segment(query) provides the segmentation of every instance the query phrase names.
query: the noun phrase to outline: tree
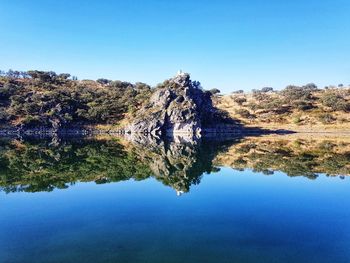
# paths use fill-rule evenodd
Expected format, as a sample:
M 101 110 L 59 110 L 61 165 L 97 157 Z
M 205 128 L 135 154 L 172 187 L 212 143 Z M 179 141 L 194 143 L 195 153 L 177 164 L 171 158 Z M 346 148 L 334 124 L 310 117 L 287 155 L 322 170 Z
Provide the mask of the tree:
M 13 71 L 11 68 L 6 74 L 7 77 L 13 79 L 19 78 L 20 74 L 20 72 L 18 71 Z
M 68 73 L 62 73 L 58 75 L 58 78 L 64 80 L 66 80 L 72 76 Z
M 261 89 L 262 93 L 263 91 L 264 93 L 273 91 L 273 88 L 271 87 L 265 87 Z
M 106 85 L 112 82 L 113 81 L 103 78 L 99 78 L 101 79 L 97 79 L 97 82 L 103 85 Z
M 309 90 L 317 90 L 317 86 L 313 83 L 309 83 L 305 85 L 304 84 L 303 88 Z
M 57 75 L 55 72 L 51 71 L 45 71 L 31 70 L 27 72 L 29 76 L 33 79 L 34 79 L 38 80 L 42 82 L 46 82 L 50 83 L 54 81 L 56 79 Z
M 245 92 L 242 90 L 236 90 L 238 91 L 233 91 L 232 94 L 241 94 Z
M 213 95 L 217 94 L 221 92 L 219 89 L 215 88 L 211 89 L 208 91 Z

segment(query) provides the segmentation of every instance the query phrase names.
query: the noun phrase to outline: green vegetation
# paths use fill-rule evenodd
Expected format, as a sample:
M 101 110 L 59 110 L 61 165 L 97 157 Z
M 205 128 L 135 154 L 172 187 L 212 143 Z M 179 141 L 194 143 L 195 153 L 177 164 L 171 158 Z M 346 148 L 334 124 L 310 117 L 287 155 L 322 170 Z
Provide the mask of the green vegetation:
M 65 73 L 60 74 L 38 70 L 23 72 L 10 70 L 6 72 L 0 71 L 0 122 L 3 127 L 18 127 L 22 128 L 43 127 L 58 129 L 66 127 L 103 124 L 112 125 L 119 124 L 122 120 L 134 118 L 141 107 L 147 103 L 154 90 L 172 85 L 168 79 L 153 89 L 145 83 L 132 83 L 101 78 L 96 80 L 79 80 L 75 77 Z M 344 125 L 350 122 L 348 115 L 350 111 L 350 89 L 342 85 L 326 87 L 325 89 L 319 89 L 314 83 L 301 86 L 290 85 L 281 91 L 277 91 L 270 87 L 265 87 L 260 90 L 253 90 L 251 94 L 245 93 L 241 90 L 234 92 L 229 96 L 220 96 L 218 88 L 206 92 L 215 98 L 217 108 L 222 114 L 226 114 L 227 119 L 231 118 L 248 123 L 264 127 L 264 123 L 291 124 L 300 126 L 310 124 L 334 125 L 338 123 Z M 201 87 L 199 82 L 193 82 L 195 86 Z
M 350 103 L 344 97 L 344 95 L 336 90 L 327 90 L 323 95 L 322 93 L 321 101 L 322 105 L 329 108 L 333 111 L 339 111 L 350 112 Z
M 143 145 L 133 144 L 126 147 L 116 140 L 97 140 L 77 139 L 55 143 L 44 140 L 21 141 L 17 140 L 0 140 L 0 189 L 6 193 L 15 192 L 27 192 L 50 191 L 67 188 L 77 182 L 94 182 L 99 184 L 129 180 L 142 180 L 152 177 L 166 185 L 171 187 L 180 192 L 188 192 L 192 184 L 199 184 L 204 173 L 210 173 L 219 171 L 218 166 L 229 166 L 241 170 L 248 168 L 269 175 L 276 171 L 282 171 L 291 176 L 305 176 L 314 180 L 320 172 L 332 175 L 350 175 L 350 143 L 343 143 L 327 141 L 318 142 L 302 140 L 291 142 L 281 140 L 275 141 L 265 140 L 261 141 L 252 138 L 242 141 L 238 140 L 229 140 L 221 142 L 211 141 L 204 141 L 199 144 L 189 144 L 165 143 L 158 145 Z
M 0 73 L 0 122 L 8 125 L 24 127 L 43 126 L 57 129 L 66 126 L 88 124 L 114 124 L 124 118 L 126 114 L 133 114 L 149 97 L 152 91 L 149 85 L 142 83 L 138 83 L 132 84 L 128 82 L 117 81 L 113 81 L 105 79 L 98 79 L 97 81 L 87 80 L 78 81 L 76 77 L 71 77 L 70 74 L 56 74 L 55 72 L 33 71 L 24 72 L 12 71 Z
M 118 142 L 113 140 L 97 141 L 88 141 L 76 140 L 57 144 L 53 144 L 45 140 L 20 142 L 16 140 L 8 141 L 4 140 L 0 140 L 0 186 L 4 192 L 12 192 L 23 191 L 28 192 L 47 191 L 51 191 L 56 188 L 67 188 L 76 182 L 88 182 L 93 181 L 97 183 L 102 183 L 115 182 L 132 179 L 141 180 L 149 177 L 151 173 L 148 167 L 138 160 L 136 155 L 132 152 L 126 151 Z
M 45 140 L 27 140 L 23 142 L 15 139 L 11 140 L 1 139 L 0 144 L 0 189 L 7 193 L 14 192 L 27 192 L 50 191 L 57 189 L 65 189 L 77 182 L 94 182 L 98 184 L 123 181 L 131 179 L 138 180 L 143 180 L 152 176 L 164 184 L 182 192 L 188 192 L 192 184 L 198 184 L 203 173 L 208 173 L 218 170 L 212 164 L 213 157 L 220 148 L 212 146 L 199 148 L 195 145 L 177 144 L 172 145 L 173 152 L 166 152 L 163 144 L 149 149 L 144 145 L 131 145 L 126 148 L 116 140 L 100 140 L 78 139 L 63 141 L 55 143 Z

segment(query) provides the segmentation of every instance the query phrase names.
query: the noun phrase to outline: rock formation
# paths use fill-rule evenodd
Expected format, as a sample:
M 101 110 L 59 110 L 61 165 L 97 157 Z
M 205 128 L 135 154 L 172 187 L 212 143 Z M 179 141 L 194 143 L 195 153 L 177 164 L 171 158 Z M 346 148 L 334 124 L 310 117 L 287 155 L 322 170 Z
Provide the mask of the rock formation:
M 193 135 L 199 135 L 204 128 L 210 126 L 214 121 L 216 117 L 216 110 L 213 106 L 210 93 L 202 90 L 198 81 L 191 81 L 189 74 L 180 72 L 175 77 L 164 82 L 161 87 L 156 88 L 148 103 L 137 113 L 137 117 L 126 131 L 130 133 L 138 133 L 151 134 L 155 136 L 166 135 L 186 134 Z

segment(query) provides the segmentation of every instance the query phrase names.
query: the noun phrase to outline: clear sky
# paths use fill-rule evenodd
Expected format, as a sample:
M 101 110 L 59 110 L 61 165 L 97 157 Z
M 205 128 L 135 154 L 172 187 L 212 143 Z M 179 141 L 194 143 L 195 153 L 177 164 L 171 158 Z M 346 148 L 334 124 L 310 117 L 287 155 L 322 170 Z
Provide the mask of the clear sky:
M 70 73 L 81 79 L 96 79 L 101 77 L 131 81 L 141 81 L 154 85 L 173 75 L 180 69 L 191 73 L 193 79 L 199 80 L 205 89 L 218 88 L 224 93 L 239 89 L 249 90 L 266 86 L 282 88 L 289 84 L 302 84 L 313 82 L 320 86 L 343 83 L 350 84 L 350 0 L 344 0 L 197 0 L 179 0 L 109 1 L 103 0 L 95 1 L 83 0 L 37 1 L 0 0 L 0 70 L 12 69 L 23 70 L 36 69 Z

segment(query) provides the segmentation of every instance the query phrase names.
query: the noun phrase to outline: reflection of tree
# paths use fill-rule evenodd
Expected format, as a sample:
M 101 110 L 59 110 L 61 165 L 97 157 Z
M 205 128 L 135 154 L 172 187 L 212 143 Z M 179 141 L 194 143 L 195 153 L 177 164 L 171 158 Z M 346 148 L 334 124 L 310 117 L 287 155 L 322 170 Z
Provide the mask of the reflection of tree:
M 152 176 L 164 184 L 173 188 L 179 193 L 188 192 L 192 184 L 199 184 L 203 174 L 218 171 L 217 166 L 228 166 L 241 170 L 248 168 L 268 175 L 277 170 L 285 173 L 290 176 L 305 176 L 312 179 L 316 178 L 318 173 L 325 173 L 331 175 L 350 175 L 350 144 L 325 141 L 318 143 L 311 141 L 292 141 L 257 139 L 253 138 L 242 141 L 238 140 L 206 140 L 194 141 L 177 138 L 171 141 L 165 141 L 140 138 L 129 145 L 124 146 L 115 140 L 72 140 L 51 144 L 46 141 L 22 141 L 14 140 L 10 141 L 0 140 L 0 187 L 4 192 L 26 191 L 26 192 L 51 191 L 56 188 L 66 188 L 77 182 L 91 182 L 102 183 L 115 182 L 132 179 L 141 180 Z
M 323 173 L 330 175 L 350 175 L 350 143 L 323 141 L 319 142 L 304 140 L 289 141 L 285 140 L 272 140 L 264 139 L 260 140 L 252 138 L 248 139 L 233 147 L 228 151 L 218 156 L 215 162 L 225 165 L 240 169 L 250 168 L 258 172 L 262 172 L 266 174 L 270 174 L 277 170 L 285 173 L 290 176 L 304 176 L 314 180 L 318 174 Z
M 215 171 L 211 162 L 215 156 L 218 147 L 209 147 L 193 142 L 178 142 L 150 141 L 146 144 L 136 143 L 126 148 L 114 140 L 72 140 L 54 144 L 42 140 L 21 142 L 17 140 L 7 141 L 1 140 L 0 145 L 0 185 L 5 192 L 26 191 L 26 192 L 51 191 L 56 188 L 64 189 L 77 182 L 92 182 L 101 183 L 116 182 L 129 179 L 140 180 L 153 176 L 164 184 L 172 187 L 180 193 L 189 191 L 190 185 L 199 183 L 202 173 Z
M 66 188 L 71 184 L 80 181 L 84 182 L 93 181 L 97 183 L 102 183 L 125 180 L 132 178 L 137 180 L 141 180 L 150 176 L 150 172 L 147 166 L 138 161 L 135 155 L 124 150 L 122 146 L 115 141 L 75 141 L 65 142 L 56 146 L 50 145 L 46 142 L 42 141 L 36 142 L 23 142 L 13 141 L 9 143 L 1 140 L 0 165 L 0 184 L 4 191 L 8 192 L 15 191 L 25 191 L 29 192 L 44 191 L 50 191 L 56 188 Z

